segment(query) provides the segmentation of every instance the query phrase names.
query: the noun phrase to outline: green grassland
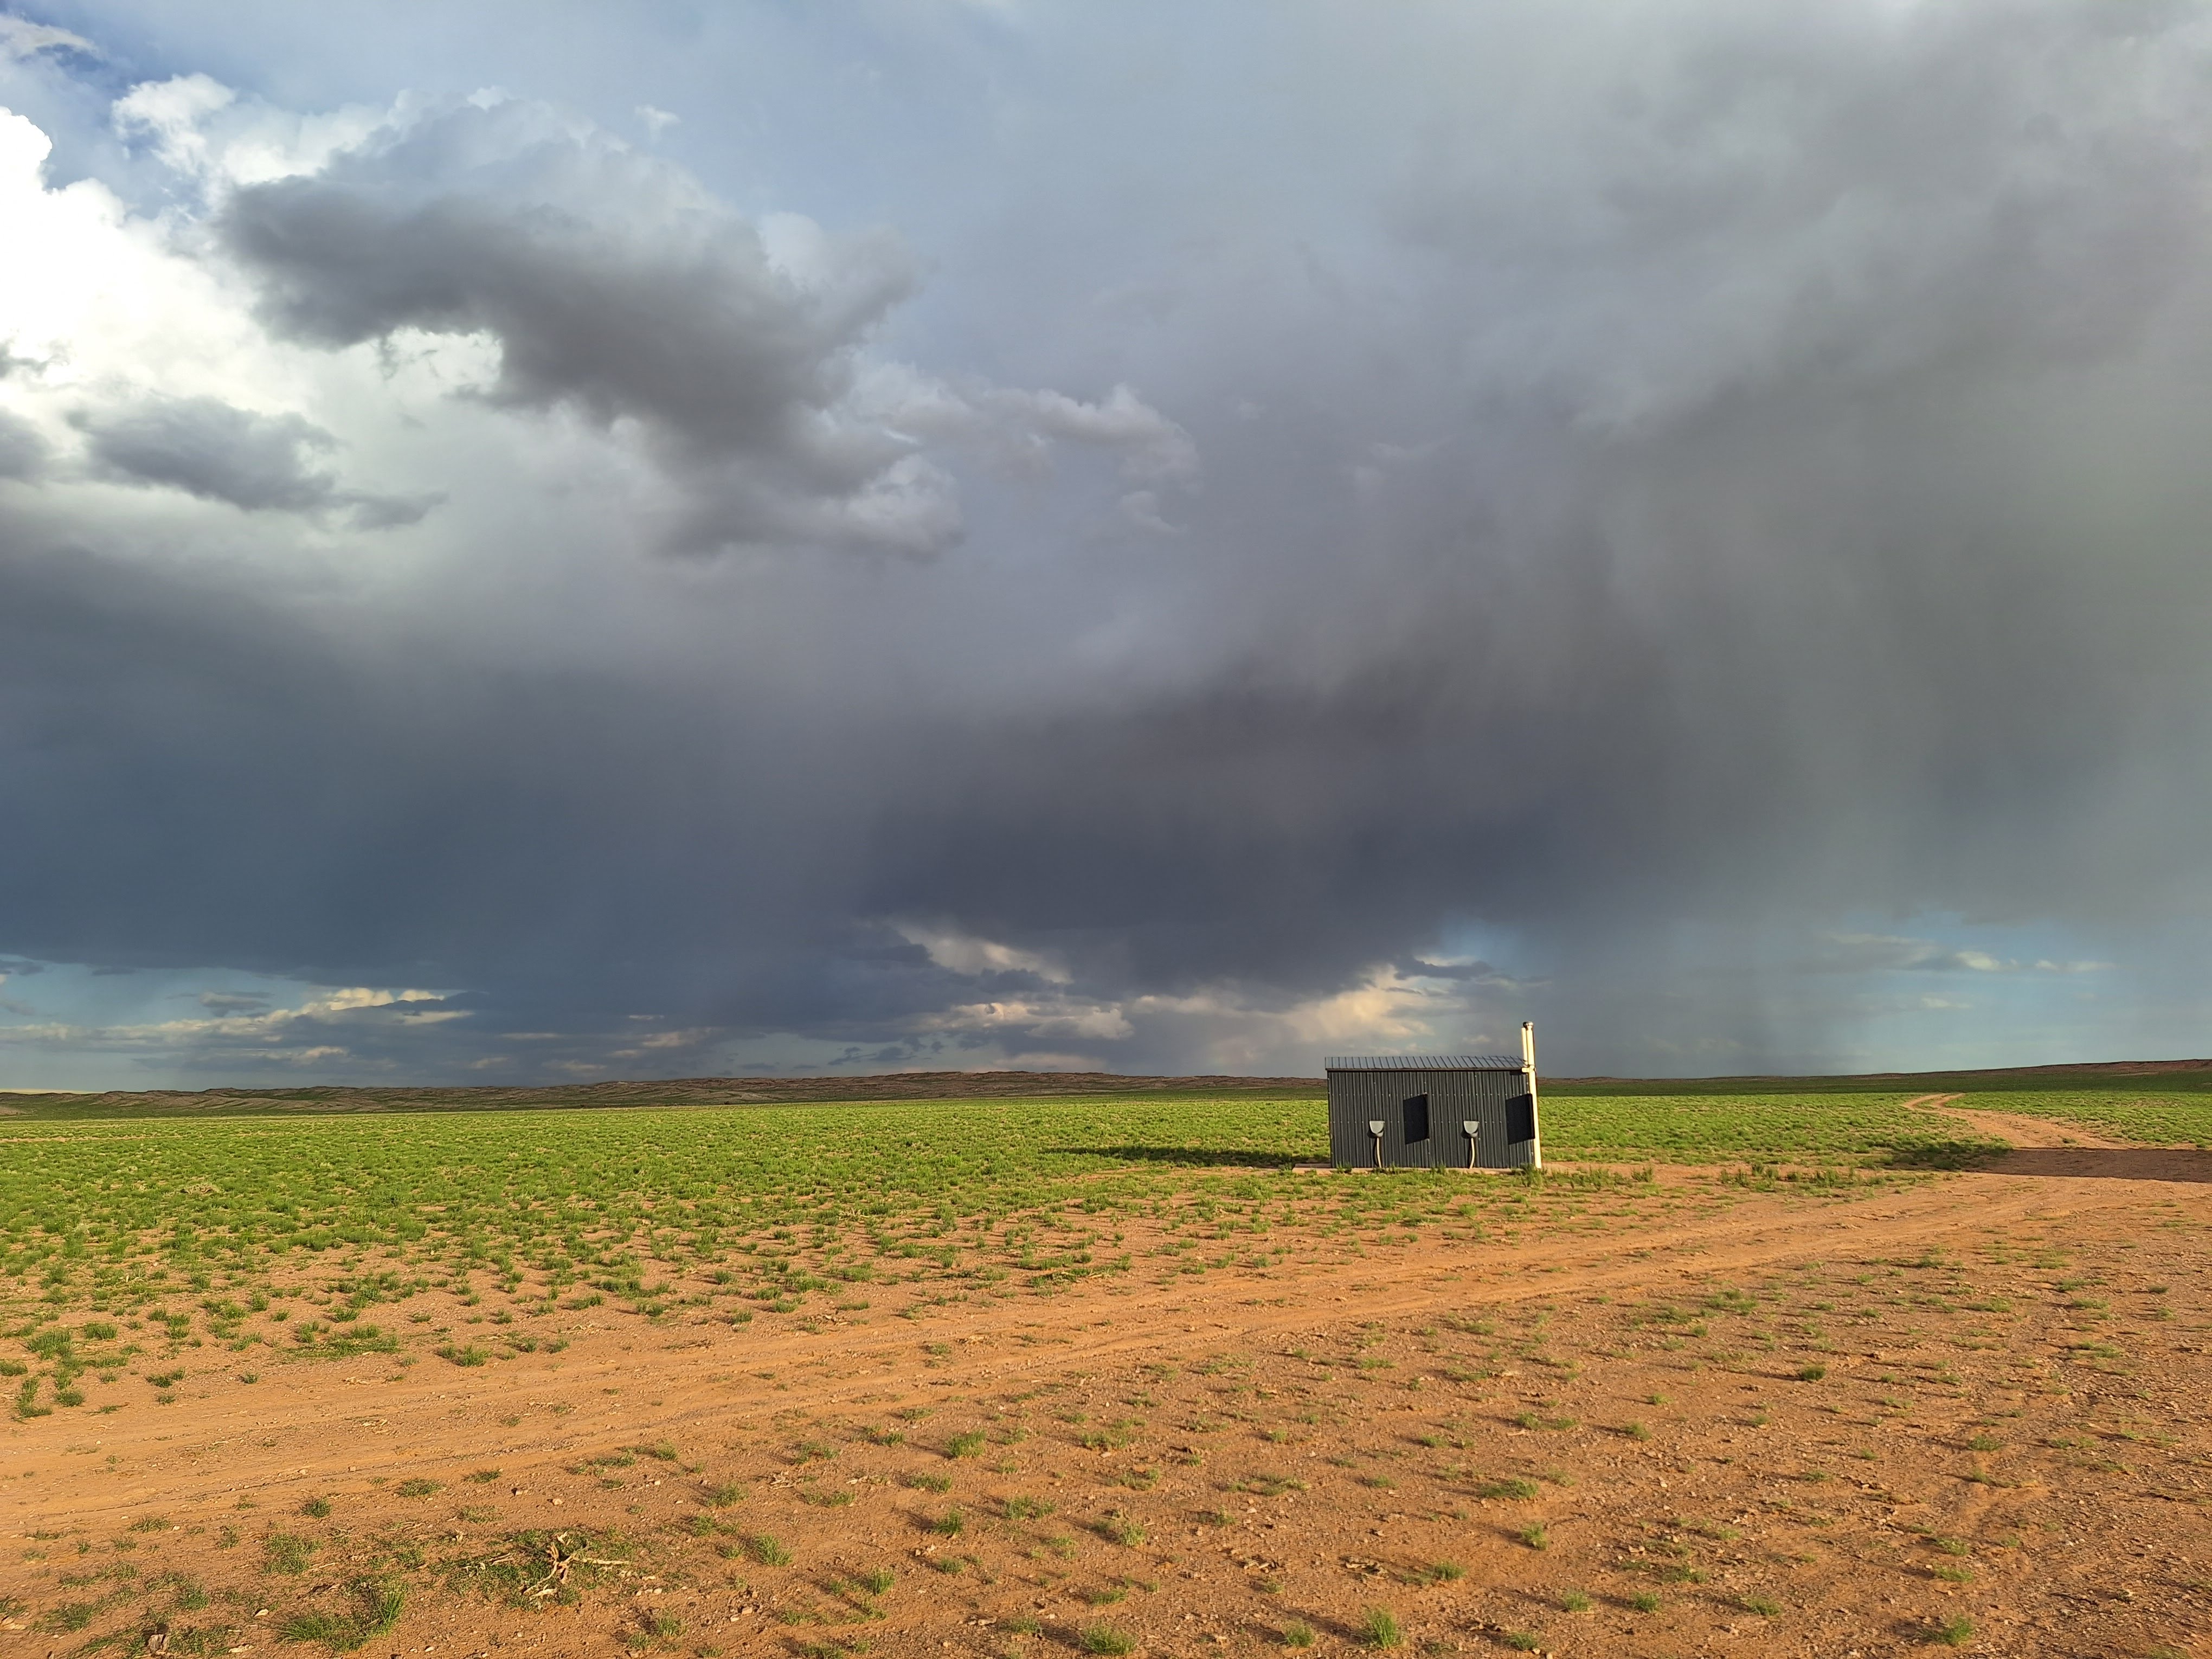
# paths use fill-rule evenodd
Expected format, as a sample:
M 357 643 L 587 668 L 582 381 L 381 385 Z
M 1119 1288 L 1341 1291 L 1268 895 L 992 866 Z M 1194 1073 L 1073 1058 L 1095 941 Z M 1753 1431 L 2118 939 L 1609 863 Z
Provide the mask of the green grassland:
M 981 1249 L 995 1270 L 1050 1285 L 1093 1267 L 1115 1217 L 1234 1212 L 1261 1231 L 1271 1215 L 1350 1225 L 1406 1210 L 1436 1211 L 1466 1194 L 1463 1177 L 1407 1173 L 1383 1182 L 1314 1182 L 1290 1166 L 1328 1157 L 1323 1115 L 1316 1101 L 1187 1097 L 1108 1101 L 952 1101 L 737 1109 L 8 1123 L 0 1138 L 0 1275 L 55 1303 L 143 1300 L 155 1287 L 268 1286 L 292 1267 L 373 1255 L 386 1264 L 358 1288 L 359 1306 L 377 1301 L 386 1280 L 480 1272 L 507 1282 L 528 1273 L 551 1296 L 589 1288 L 651 1304 L 658 1281 L 708 1263 L 794 1296 L 819 1288 L 809 1279 L 864 1280 L 884 1264 L 918 1262 L 947 1273 Z M 1554 1159 L 1703 1161 L 1784 1158 L 1854 1164 L 1907 1160 L 1959 1142 L 1956 1125 L 1884 1096 L 1828 1096 L 1812 1102 L 1736 1097 L 1565 1097 L 1547 1105 L 1547 1146 Z
M 0 1363 L 27 1414 L 82 1401 L 76 1378 L 155 1353 L 204 1364 L 228 1350 L 261 1360 L 423 1352 L 465 1365 L 558 1343 L 562 1317 L 592 1308 L 648 1320 L 702 1316 L 734 1324 L 855 1310 L 895 1288 L 905 1315 L 972 1296 L 1049 1292 L 1101 1275 L 1276 1266 L 1293 1247 L 1405 1243 L 1437 1223 L 1476 1241 L 1567 1216 L 1601 1184 L 1629 1203 L 1669 1201 L 1636 1164 L 1699 1164 L 1843 1185 L 1902 1168 L 1955 1165 L 1992 1148 L 1903 1092 L 1547 1096 L 1547 1156 L 1567 1168 L 1536 1180 L 1412 1171 L 1336 1180 L 1293 1171 L 1328 1153 L 1320 1102 L 1214 1092 L 1113 1098 L 943 1100 L 714 1109 L 472 1112 L 412 1115 L 0 1121 L 0 1333 L 29 1354 Z M 2004 1097 L 2001 1103 L 2159 1139 L 2212 1139 L 2212 1101 L 2077 1092 Z M 465 1309 L 459 1331 L 406 1304 L 432 1289 Z M 1133 1261 L 1132 1230 L 1144 1231 L 1148 1260 Z

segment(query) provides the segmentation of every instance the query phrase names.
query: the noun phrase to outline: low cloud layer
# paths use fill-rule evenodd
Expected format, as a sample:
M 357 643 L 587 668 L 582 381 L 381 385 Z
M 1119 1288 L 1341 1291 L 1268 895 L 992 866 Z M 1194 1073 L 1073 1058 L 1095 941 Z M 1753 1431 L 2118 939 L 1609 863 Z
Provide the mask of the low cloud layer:
M 1495 1046 L 1533 1015 L 1555 1068 L 1680 1072 L 2034 1060 L 2193 1048 L 2212 746 L 2197 618 L 2209 602 L 2204 197 L 2212 28 L 2189 10 L 1999 2 L 1810 14 L 1690 0 L 1562 28 L 1544 8 L 1279 9 L 1241 46 L 1267 75 L 1223 82 L 1205 36 L 1122 13 L 927 7 L 848 39 L 735 8 L 681 50 L 655 14 L 600 64 L 586 27 L 561 61 L 471 58 L 409 85 L 368 11 L 270 41 L 270 93 L 159 62 L 126 6 L 35 16 L 0 37 L 0 232 L 53 257 L 0 270 L 0 948 L 22 958 L 0 1048 L 26 1075 L 507 1077 L 971 1063 L 1310 1071 L 1325 1051 Z
M 359 528 L 390 528 L 418 521 L 435 500 L 368 495 L 342 489 L 319 459 L 337 446 L 330 434 L 295 414 L 260 415 L 205 398 L 158 398 L 75 415 L 70 422 L 85 434 L 87 457 L 95 475 L 127 483 L 176 489 L 204 500 L 224 502 L 244 510 L 312 514 L 343 507 Z

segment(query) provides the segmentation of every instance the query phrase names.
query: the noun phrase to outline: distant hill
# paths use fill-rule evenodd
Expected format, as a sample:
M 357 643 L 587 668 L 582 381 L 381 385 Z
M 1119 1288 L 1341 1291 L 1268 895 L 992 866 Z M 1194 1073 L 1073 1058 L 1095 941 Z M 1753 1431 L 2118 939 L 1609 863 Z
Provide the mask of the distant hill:
M 777 1078 L 703 1078 L 636 1081 L 615 1080 L 539 1087 L 450 1086 L 243 1088 L 0 1096 L 0 1115 L 43 1118 L 369 1114 L 398 1112 L 744 1106 L 863 1100 L 1162 1095 L 1322 1097 L 1326 1086 L 1320 1078 L 1257 1078 L 1221 1074 L 1148 1078 L 1103 1073 L 972 1072 L 933 1071 L 849 1077 Z
M 1544 1079 L 1545 1091 L 1557 1094 L 1718 1095 L 1723 1094 L 1878 1092 L 1905 1088 L 1917 1093 L 2056 1091 L 2122 1089 L 2136 1081 L 2152 1081 L 2164 1092 L 2212 1092 L 2212 1058 L 2159 1060 L 2130 1060 L 1916 1073 L 1890 1072 L 1863 1074 L 1807 1076 L 1738 1075 L 1691 1079 L 1638 1079 L 1601 1076 Z
M 1326 1085 L 1320 1077 L 1141 1076 L 1103 1073 L 931 1071 L 854 1077 L 717 1078 L 608 1081 L 538 1087 L 470 1086 L 321 1087 L 0 1095 L 0 1116 L 40 1119 L 357 1114 L 635 1108 L 763 1106 L 817 1102 L 992 1097 L 1155 1097 L 1160 1096 L 1322 1097 Z M 1747 1075 L 1693 1079 L 1546 1078 L 1543 1089 L 1553 1095 L 1699 1095 L 2109 1091 L 2150 1083 L 2162 1093 L 2212 1091 L 2212 1059 L 2108 1062 L 1947 1072 L 1795 1077 Z

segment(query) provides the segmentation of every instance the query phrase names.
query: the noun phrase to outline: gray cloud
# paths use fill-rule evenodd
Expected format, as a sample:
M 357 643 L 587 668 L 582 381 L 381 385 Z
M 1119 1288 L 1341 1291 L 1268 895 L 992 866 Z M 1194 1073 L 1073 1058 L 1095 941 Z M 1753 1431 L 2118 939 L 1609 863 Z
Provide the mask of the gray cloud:
M 510 408 L 570 407 L 602 423 L 636 420 L 694 489 L 679 543 L 844 539 L 918 551 L 942 544 L 957 526 L 897 438 L 839 418 L 854 347 L 914 283 L 912 259 L 885 234 L 838 240 L 804 234 L 791 261 L 778 263 L 759 229 L 672 167 L 533 106 L 505 102 L 488 109 L 465 105 L 340 155 L 317 174 L 245 187 L 231 198 L 220 227 L 229 246 L 263 282 L 265 315 L 286 336 L 333 349 L 387 337 L 404 327 L 444 334 L 490 333 L 500 343 L 500 374 L 485 396 Z
M 1532 1013 L 1562 1070 L 1697 1071 L 1864 1060 L 1875 1037 L 2003 1060 L 2019 1042 L 2185 1045 L 2201 1015 L 2171 990 L 2212 892 L 2199 826 L 2212 802 L 2212 670 L 2203 659 L 2212 269 L 2199 229 L 2212 35 L 2195 11 L 2003 3 L 1810 14 L 1687 2 L 1562 28 L 1549 8 L 1284 10 L 1262 42 L 1280 73 L 1230 92 L 1202 70 L 1201 40 L 1067 15 L 915 60 L 908 89 L 983 55 L 1003 98 L 970 127 L 860 100 L 849 204 L 913 190 L 915 246 L 769 236 L 697 179 L 755 199 L 749 136 L 680 171 L 531 106 L 455 106 L 228 198 L 218 226 L 281 342 L 307 356 L 424 333 L 486 338 L 496 365 L 468 407 L 528 412 L 488 503 L 458 488 L 416 574 L 349 591 L 149 555 L 150 533 L 76 517 L 52 486 L 9 492 L 0 528 L 1 949 L 63 961 L 220 964 L 334 983 L 467 987 L 468 1020 L 347 1014 L 346 1063 L 460 1076 L 477 1061 L 632 1070 L 747 1063 L 784 1038 L 872 1065 L 1045 1053 L 1139 1066 L 1310 1064 L 1346 1029 L 1392 1047 L 1504 1036 Z M 1116 29 L 1191 73 L 1133 131 L 1095 32 Z M 652 542 L 934 550 L 937 561 L 626 561 Z M 682 107 L 663 146 L 710 144 L 713 100 L 610 76 L 606 108 Z M 677 498 L 647 512 L 600 485 L 605 455 L 644 457 Z M 1954 1006 L 2003 994 L 2092 998 L 2124 980 L 2142 1007 L 2025 1003 L 2014 1024 Z M 319 476 L 321 450 L 285 428 L 289 463 L 236 493 Z M 419 418 L 477 465 L 494 440 L 416 404 Z M 1951 974 L 1942 1009 L 1883 985 Z
M 337 448 L 332 435 L 296 415 L 258 415 L 211 398 L 154 398 L 75 412 L 71 422 L 85 434 L 94 469 L 105 477 L 134 483 L 175 489 L 203 499 L 223 501 L 244 510 L 311 513 L 345 507 L 359 528 L 382 529 L 417 523 L 435 503 L 435 497 L 378 496 L 343 489 L 333 475 L 315 466 L 314 459 Z
M 33 424 L 4 410 L 0 410 L 0 479 L 27 480 L 34 477 L 43 470 L 49 453 L 49 447 Z M 0 362 L 0 370 L 4 370 L 4 362 Z

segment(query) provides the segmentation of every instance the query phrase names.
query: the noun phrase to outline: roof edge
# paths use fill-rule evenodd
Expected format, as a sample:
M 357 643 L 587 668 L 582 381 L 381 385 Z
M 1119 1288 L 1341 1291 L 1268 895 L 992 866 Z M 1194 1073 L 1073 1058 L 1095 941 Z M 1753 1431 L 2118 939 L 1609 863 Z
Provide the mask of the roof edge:
M 1324 1059 L 1324 1072 L 1447 1071 L 1522 1071 L 1524 1063 L 1519 1057 L 1500 1054 L 1462 1055 L 1334 1056 Z

